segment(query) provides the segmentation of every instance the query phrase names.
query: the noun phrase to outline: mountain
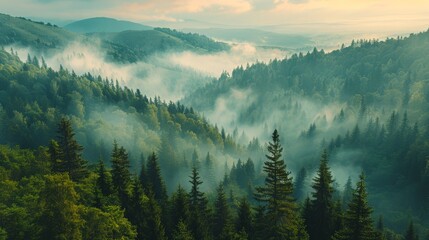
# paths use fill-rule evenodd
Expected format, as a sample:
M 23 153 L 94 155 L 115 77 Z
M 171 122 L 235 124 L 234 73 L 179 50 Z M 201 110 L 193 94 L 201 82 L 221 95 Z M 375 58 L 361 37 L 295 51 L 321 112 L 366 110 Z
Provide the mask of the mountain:
M 268 136 L 270 126 L 277 128 L 287 148 L 288 167 L 297 172 L 302 168 L 311 172 L 315 170 L 315 160 L 323 149 L 327 149 L 330 156 L 330 164 L 334 169 L 336 181 L 340 187 L 346 182 L 348 175 L 355 179 L 361 170 L 366 172 L 370 195 L 370 201 L 374 206 L 376 214 L 382 214 L 388 225 L 397 228 L 408 220 L 396 216 L 403 206 L 409 206 L 409 212 L 428 224 L 429 208 L 427 200 L 429 193 L 427 186 L 429 179 L 429 151 L 427 147 L 429 143 L 429 31 L 402 38 L 389 38 L 384 41 L 370 40 L 353 41 L 351 45 L 328 53 L 315 49 L 307 54 L 296 54 L 287 59 L 274 60 L 269 63 L 257 63 L 243 67 L 238 67 L 230 73 L 223 73 L 219 78 L 185 98 L 182 102 L 203 113 L 213 122 L 239 134 L 243 133 L 244 139 Z
M 90 46 L 95 49 L 99 49 L 106 55 L 106 59 L 110 61 L 122 63 L 131 63 L 144 60 L 153 53 L 169 51 L 193 51 L 201 53 L 208 53 L 229 50 L 229 45 L 225 43 L 215 41 L 203 35 L 178 32 L 178 31 L 165 28 L 158 28 L 151 30 L 130 30 L 119 32 L 109 32 L 89 33 L 85 35 L 71 32 L 64 29 L 48 23 L 37 22 L 27 19 L 0 14 L 0 45 L 4 46 L 9 45 L 18 45 L 21 47 L 31 47 L 33 51 L 45 54 L 55 54 L 55 51 L 62 51 L 69 43 L 76 42 Z M 95 18 L 99 20 L 93 21 L 109 28 L 117 29 L 115 24 L 111 25 L 105 18 Z M 123 22 L 114 20 L 118 24 Z M 143 26 L 138 28 L 145 29 Z
M 134 51 L 135 54 L 141 58 L 144 58 L 151 54 L 156 52 L 173 51 L 193 51 L 203 53 L 208 53 L 229 50 L 229 45 L 224 43 L 215 41 L 205 36 L 197 34 L 188 33 L 184 33 L 166 28 L 154 28 L 156 29 L 141 31 L 125 31 L 117 33 L 97 33 L 89 34 L 88 36 L 99 38 L 128 48 Z
M 287 34 L 283 34 L 266 31 L 262 30 L 254 29 L 239 29 L 217 28 L 194 28 L 192 29 L 188 28 L 186 29 L 182 29 L 182 31 L 187 32 L 194 32 L 206 35 L 207 36 L 224 41 L 235 42 L 248 42 L 258 46 L 273 47 L 277 47 L 289 49 L 305 49 L 314 46 L 315 44 L 310 37 L 301 35 Z
M 0 14 L 0 45 L 17 44 L 23 46 L 28 46 L 43 50 L 51 48 L 61 48 L 71 41 L 76 40 L 77 35 L 49 23 L 35 22 L 28 19 L 8 16 L 10 15 Z
M 120 32 L 128 30 L 148 30 L 152 29 L 152 27 L 132 22 L 128 21 L 118 20 L 112 18 L 100 17 L 96 17 L 94 18 L 90 18 L 81 20 L 67 24 L 64 28 L 70 31 L 78 33 L 84 33 L 107 32 Z

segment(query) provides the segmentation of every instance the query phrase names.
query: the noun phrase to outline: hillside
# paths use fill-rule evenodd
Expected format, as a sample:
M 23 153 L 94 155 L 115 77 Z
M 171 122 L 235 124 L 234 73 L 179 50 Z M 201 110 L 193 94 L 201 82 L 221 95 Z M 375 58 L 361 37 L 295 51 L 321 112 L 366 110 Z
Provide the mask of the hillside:
M 19 45 L 32 47 L 43 50 L 54 48 L 61 48 L 71 41 L 76 40 L 77 35 L 47 23 L 47 24 L 40 22 L 34 22 L 30 20 L 22 18 L 13 17 L 4 14 L 0 14 L 0 45 L 18 44 Z
M 135 52 L 135 54 L 141 58 L 144 58 L 155 52 L 176 51 L 193 51 L 201 53 L 209 53 L 227 50 L 230 49 L 228 45 L 224 43 L 214 41 L 204 36 L 196 34 L 187 34 L 168 29 L 155 28 L 154 30 L 138 31 L 125 31 L 117 33 L 97 33 L 89 34 L 88 36 L 99 38 L 122 46 L 126 46 Z
M 130 156 L 132 167 L 140 166 L 140 155 L 149 156 L 153 151 L 162 152 L 159 157 L 167 180 L 167 186 L 175 186 L 178 181 L 187 181 L 180 177 L 183 173 L 181 167 L 185 171 L 189 170 L 189 160 L 196 150 L 201 157 L 209 152 L 215 158 L 224 160 L 215 163 L 218 169 L 222 169 L 226 161 L 230 162 L 241 154 L 241 147 L 237 145 L 228 137 L 222 136 L 219 130 L 191 108 L 178 103 L 164 103 L 159 97 L 151 98 L 142 95 L 140 90 L 133 90 L 126 87 L 120 87 L 117 82 L 90 75 L 79 76 L 64 69 L 57 72 L 40 64 L 37 58 L 22 64 L 16 56 L 0 50 L 0 115 L 1 129 L 0 144 L 19 145 L 26 148 L 36 148 L 41 145 L 47 145 L 56 134 L 54 129 L 62 116 L 70 118 L 75 126 L 77 140 L 85 144 L 84 157 L 94 164 L 100 157 L 108 159 L 113 142 L 116 141 L 128 149 Z M 248 158 L 247 154 L 242 156 Z
M 230 73 L 225 73 L 217 80 L 196 91 L 182 101 L 204 113 L 212 122 L 238 133 L 244 139 L 267 136 L 267 126 L 275 126 L 284 137 L 283 141 L 288 143 L 288 157 L 291 161 L 288 166 L 298 172 L 301 168 L 311 172 L 315 170 L 316 158 L 323 148 L 328 148 L 331 158 L 331 164 L 336 170 L 336 180 L 340 186 L 346 183 L 348 175 L 355 178 L 362 168 L 367 174 L 371 202 L 375 205 L 376 214 L 383 214 L 389 226 L 400 226 L 399 221 L 407 221 L 401 216 L 401 206 L 410 206 L 408 213 L 421 220 L 428 222 L 428 174 L 429 114 L 429 31 L 417 34 L 413 34 L 406 38 L 390 39 L 383 41 L 354 41 L 351 45 L 329 53 L 315 49 L 307 54 L 297 54 L 286 59 L 254 64 L 246 67 L 238 67 Z
M 209 53 L 228 50 L 230 45 L 215 41 L 205 36 L 196 34 L 187 34 L 168 29 L 142 30 L 130 30 L 119 32 L 95 32 L 84 35 L 74 33 L 50 24 L 46 24 L 25 19 L 2 14 L 0 16 L 0 46 L 13 45 L 17 45 L 21 47 L 31 47 L 33 51 L 48 54 L 53 54 L 64 49 L 70 43 L 77 42 L 92 46 L 93 49 L 100 49 L 106 56 L 106 60 L 121 63 L 132 63 L 146 59 L 150 55 L 154 53 L 160 53 L 168 51 L 192 51 L 200 53 Z M 95 23 L 110 27 L 108 20 L 96 18 Z M 122 22 L 115 22 L 114 27 L 118 24 L 122 26 Z M 148 29 L 144 27 L 139 29 Z
M 119 20 L 111 18 L 101 17 L 97 17 L 93 18 L 90 18 L 77 21 L 68 24 L 63 28 L 70 31 L 78 33 L 86 33 L 107 32 L 120 32 L 130 30 L 148 30 L 152 29 L 152 27 L 128 21 Z

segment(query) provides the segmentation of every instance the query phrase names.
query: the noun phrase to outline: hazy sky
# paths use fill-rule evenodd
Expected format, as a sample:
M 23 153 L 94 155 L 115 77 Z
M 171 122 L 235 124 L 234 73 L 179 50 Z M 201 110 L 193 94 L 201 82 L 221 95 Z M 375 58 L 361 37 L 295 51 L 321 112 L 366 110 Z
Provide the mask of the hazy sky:
M 206 23 L 210 26 L 247 27 L 260 26 L 279 31 L 296 32 L 337 32 L 341 31 L 354 32 L 411 32 L 426 30 L 429 26 L 429 0 L 14 0 L 0 0 L 0 11 L 15 16 L 22 16 L 56 20 L 74 20 L 97 16 L 104 16 L 144 23 L 155 23 L 159 21 L 168 21 L 173 26 L 189 27 L 202 26 Z

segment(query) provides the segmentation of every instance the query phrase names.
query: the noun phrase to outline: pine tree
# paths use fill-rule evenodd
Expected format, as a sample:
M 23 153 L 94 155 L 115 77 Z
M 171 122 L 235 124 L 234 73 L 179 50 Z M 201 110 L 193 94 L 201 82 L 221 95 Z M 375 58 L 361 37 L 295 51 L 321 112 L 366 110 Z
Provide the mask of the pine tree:
M 137 239 L 142 239 L 144 236 L 145 226 L 147 218 L 146 217 L 145 200 L 146 196 L 144 195 L 142 186 L 141 185 L 140 181 L 136 176 L 133 180 L 133 192 L 131 200 L 131 206 L 132 214 L 130 214 L 130 220 L 133 225 L 136 226 L 137 234 Z
M 83 148 L 74 138 L 75 134 L 72 129 L 70 119 L 62 118 L 58 126 L 57 135 L 57 141 L 51 141 L 50 151 L 51 157 L 51 161 L 53 164 L 53 172 L 65 172 L 69 173 L 70 177 L 73 181 L 79 181 L 86 177 L 88 173 L 86 166 L 86 161 L 82 158 L 82 154 Z
M 145 192 L 148 192 L 148 179 L 146 167 L 146 164 L 143 153 L 142 155 L 141 153 L 141 167 L 139 175 L 139 180 L 142 187 Z
M 244 197 L 240 200 L 237 212 L 237 218 L 235 226 L 236 232 L 244 231 L 249 237 L 252 237 L 253 235 L 252 217 L 251 208 L 249 203 L 245 197 Z
M 334 181 L 330 170 L 328 166 L 328 157 L 327 152 L 325 149 L 321 157 L 319 169 L 316 176 L 313 180 L 313 184 L 312 187 L 314 191 L 312 194 L 313 198 L 311 201 L 309 219 L 305 221 L 308 223 L 307 229 L 310 239 L 330 240 L 334 232 L 334 222 L 335 222 L 333 209 L 334 205 L 332 198 L 333 192 L 334 190 L 332 185 Z
M 176 191 L 172 196 L 171 201 L 171 216 L 170 218 L 171 226 L 175 227 L 179 225 L 180 221 L 181 222 L 187 225 L 189 223 L 190 219 L 189 198 L 188 194 L 186 193 L 184 188 L 183 188 L 179 185 L 177 190 Z
M 98 171 L 97 186 L 98 188 L 101 192 L 103 196 L 109 196 L 112 192 L 111 178 L 110 177 L 107 173 L 103 160 L 100 159 L 99 162 L 98 167 Z
M 342 205 L 344 209 L 346 209 L 351 200 L 353 196 L 353 192 L 354 190 L 352 186 L 352 182 L 350 177 L 348 177 L 348 179 L 344 187 L 343 195 L 342 200 Z
M 161 174 L 161 170 L 158 161 L 157 155 L 156 155 L 154 151 L 149 157 L 148 159 L 147 166 L 147 177 L 149 185 L 154 195 L 155 200 L 161 205 L 165 204 L 167 200 L 167 193 L 164 181 L 163 180 Z
M 228 239 L 231 237 L 232 233 L 232 229 L 230 211 L 222 184 L 220 184 L 217 189 L 217 195 L 215 200 L 214 207 L 213 228 L 213 234 L 215 237 L 215 239 Z
M 192 169 L 192 173 L 190 177 L 191 189 L 189 196 L 190 198 L 190 210 L 191 216 L 189 226 L 190 231 L 195 239 L 207 239 L 209 235 L 208 232 L 208 224 L 209 213 L 207 208 L 208 202 L 203 192 L 199 190 L 200 185 L 203 183 L 200 178 L 197 168 L 194 166 Z
M 344 229 L 336 233 L 334 239 L 349 240 L 373 240 L 376 236 L 373 227 L 373 223 L 371 217 L 372 210 L 367 201 L 367 195 L 365 183 L 365 178 L 363 173 L 361 173 L 359 181 L 353 193 L 353 196 L 348 209 L 345 214 L 344 223 Z
M 112 156 L 111 154 L 112 170 L 111 168 L 112 180 L 113 186 L 117 193 L 122 207 L 129 210 L 129 201 L 131 193 L 130 194 L 131 182 L 131 175 L 129 171 L 130 163 L 126 151 L 123 147 L 119 147 L 115 140 L 113 147 Z M 128 213 L 130 212 L 125 212 Z
M 298 214 L 298 208 L 293 198 L 293 186 L 292 179 L 289 172 L 286 171 L 286 166 L 284 162 L 281 158 L 283 149 L 281 146 L 279 136 L 277 130 L 274 130 L 272 137 L 272 142 L 269 142 L 267 160 L 264 164 L 264 170 L 267 174 L 264 186 L 257 187 L 255 196 L 257 200 L 266 205 L 266 219 L 268 227 L 265 231 L 265 235 L 266 239 L 305 239 L 308 237 L 302 227 L 302 221 Z
M 298 200 L 298 201 L 303 199 L 304 195 L 305 181 L 307 177 L 307 170 L 303 167 L 298 173 L 296 180 L 294 184 L 294 198 Z
M 163 240 L 167 239 L 164 228 L 164 226 L 161 220 L 161 209 L 156 200 L 153 193 L 150 192 L 148 195 L 148 200 L 146 201 L 144 206 L 145 212 L 144 216 L 146 221 L 144 226 L 145 226 L 144 230 L 142 231 L 144 236 L 143 239 L 159 240 Z

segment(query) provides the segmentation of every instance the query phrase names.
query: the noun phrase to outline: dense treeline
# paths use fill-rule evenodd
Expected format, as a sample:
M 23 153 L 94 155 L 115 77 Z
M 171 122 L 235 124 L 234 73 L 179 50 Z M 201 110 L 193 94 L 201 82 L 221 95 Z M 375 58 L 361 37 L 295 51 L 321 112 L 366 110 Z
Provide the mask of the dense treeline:
M 83 148 L 76 140 L 70 119 L 62 118 L 57 127 L 57 137 L 51 141 L 50 147 L 40 147 L 34 151 L 0 145 L 1 160 L 0 165 L 1 176 L 0 183 L 0 239 L 369 239 L 402 239 L 383 227 L 382 219 L 375 228 L 371 215 L 372 210 L 367 201 L 365 179 L 363 173 L 352 192 L 345 210 L 333 195 L 333 179 L 328 163 L 328 156 L 326 150 L 322 155 L 318 172 L 313 181 L 313 194 L 300 209 L 293 196 L 293 182 L 282 155 L 283 150 L 277 130 L 273 133 L 263 170 L 265 182 L 256 188 L 254 198 L 257 204 L 250 204 L 248 199 L 244 198 L 229 203 L 222 182 L 218 186 L 213 200 L 209 201 L 208 194 L 201 190 L 201 185 L 204 181 L 199 174 L 199 168 L 194 166 L 188 178 L 190 182 L 185 186 L 177 185 L 175 190 L 169 197 L 167 193 L 156 153 L 152 153 L 142 165 L 139 175 L 131 174 L 128 151 L 114 141 L 110 157 L 111 168 L 106 168 L 103 159 L 91 170 L 81 156 Z M 418 239 L 412 221 L 405 235 L 405 239 Z
M 369 184 L 370 202 L 374 203 L 376 213 L 385 215 L 386 224 L 401 232 L 411 215 L 417 225 L 429 223 L 428 157 L 429 131 L 427 127 L 429 120 L 429 85 L 427 80 L 429 76 L 429 32 L 424 32 L 404 38 L 388 39 L 384 41 L 372 40 L 353 41 L 350 46 L 344 46 L 330 53 L 315 49 L 307 54 L 295 54 L 283 60 L 273 60 L 269 63 L 257 63 L 243 67 L 238 67 L 230 73 L 223 73 L 219 79 L 196 91 L 185 99 L 185 103 L 189 104 L 199 111 L 217 111 L 219 99 L 228 103 L 242 101 L 234 110 L 237 117 L 230 120 L 231 129 L 242 126 L 249 126 L 250 137 L 255 131 L 259 137 L 267 136 L 268 126 L 276 126 L 289 146 L 289 155 L 292 160 L 290 167 L 298 173 L 295 184 L 298 188 L 295 196 L 303 201 L 308 193 L 308 179 L 317 167 L 313 159 L 318 155 L 323 148 L 327 148 L 338 173 L 334 185 L 337 190 L 345 181 L 344 173 L 349 174 L 359 168 L 363 168 L 366 173 Z M 343 174 L 342 183 L 337 180 Z M 244 101 L 238 97 L 246 95 Z
M 147 156 L 153 152 L 159 153 L 160 164 L 163 168 L 168 187 L 178 181 L 186 182 L 181 176 L 190 169 L 190 157 L 196 153 L 195 161 L 200 161 L 197 156 L 210 153 L 212 160 L 207 169 L 222 169 L 222 171 L 213 171 L 214 179 L 218 180 L 222 177 L 225 161 L 219 162 L 217 158 L 231 162 L 242 154 L 247 158 L 244 148 L 236 144 L 230 135 L 208 123 L 206 119 L 192 109 L 179 103 L 161 101 L 159 97 L 149 98 L 143 95 L 140 90 L 134 90 L 120 86 L 118 82 L 86 74 L 81 76 L 62 68 L 57 72 L 47 67 L 43 59 L 28 56 L 27 62 L 23 63 L 14 55 L 0 49 L 0 132 L 1 130 L 0 143 L 20 146 L 24 148 L 35 148 L 41 145 L 46 145 L 56 135 L 51 131 L 63 115 L 67 115 L 75 125 L 76 138 L 87 146 L 81 154 L 93 164 L 100 156 L 107 160 L 110 150 L 110 143 L 116 140 L 123 143 L 130 153 L 131 166 L 136 167 L 140 166 L 142 155 Z M 210 172 L 205 170 L 203 174 Z

